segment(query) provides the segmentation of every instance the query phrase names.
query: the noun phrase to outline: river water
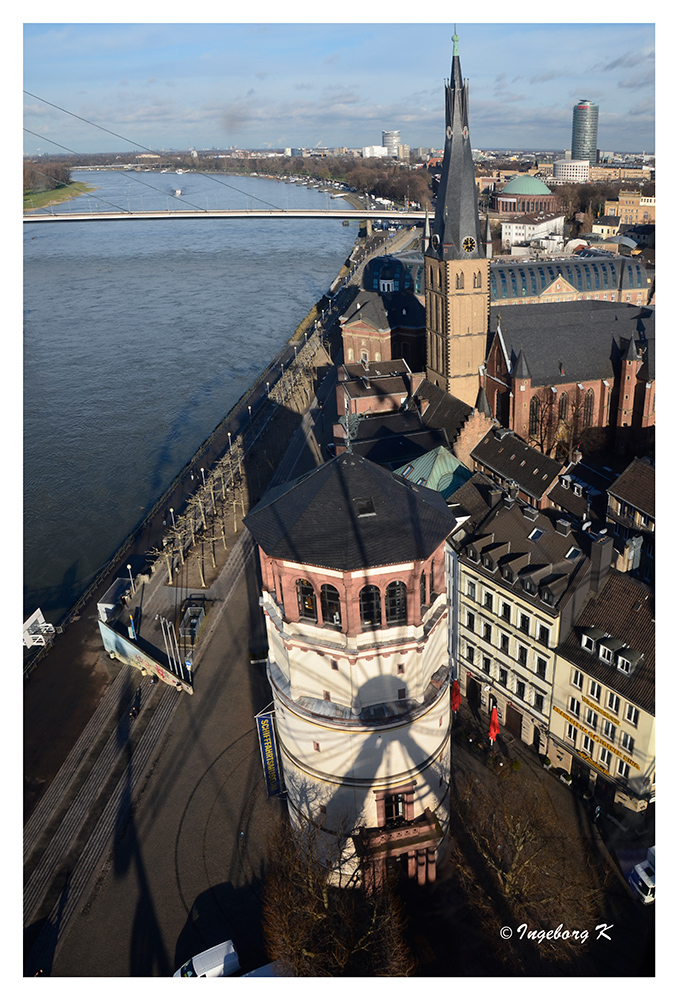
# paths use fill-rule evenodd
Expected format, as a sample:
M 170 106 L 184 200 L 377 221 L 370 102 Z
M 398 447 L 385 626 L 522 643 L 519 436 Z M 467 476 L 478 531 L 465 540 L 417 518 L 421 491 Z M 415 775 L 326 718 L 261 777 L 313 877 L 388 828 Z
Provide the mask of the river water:
M 24 225 L 24 618 L 40 606 L 47 620 L 57 623 L 192 455 L 267 365 L 336 276 L 357 237 L 357 222 L 345 228 L 339 220 L 170 220 Z M 146 172 L 74 171 L 72 179 L 84 181 L 97 190 L 65 204 L 54 211 L 175 208 L 340 207 L 324 192 L 265 178 Z

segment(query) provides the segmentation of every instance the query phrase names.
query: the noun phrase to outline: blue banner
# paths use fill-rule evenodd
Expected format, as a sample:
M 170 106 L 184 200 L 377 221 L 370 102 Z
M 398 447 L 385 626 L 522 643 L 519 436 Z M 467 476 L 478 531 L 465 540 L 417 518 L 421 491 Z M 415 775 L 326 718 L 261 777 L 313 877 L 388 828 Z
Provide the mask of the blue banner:
M 280 766 L 275 738 L 274 713 L 263 713 L 255 717 L 260 746 L 265 779 L 269 798 L 283 793 Z

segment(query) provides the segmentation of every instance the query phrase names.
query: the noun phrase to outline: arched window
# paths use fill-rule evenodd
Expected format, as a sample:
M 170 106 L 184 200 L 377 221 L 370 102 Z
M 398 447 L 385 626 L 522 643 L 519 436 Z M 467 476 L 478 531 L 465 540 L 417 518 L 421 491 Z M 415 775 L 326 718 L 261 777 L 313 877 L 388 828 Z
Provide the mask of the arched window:
M 381 597 L 379 589 L 373 585 L 366 585 L 360 592 L 359 596 L 360 614 L 362 626 L 368 628 L 376 628 L 381 626 Z
M 558 417 L 559 421 L 567 421 L 569 409 L 569 401 L 567 392 L 563 392 L 560 396 L 558 410 Z
M 459 271 L 456 275 L 456 289 L 464 289 L 464 274 Z
M 394 581 L 387 586 L 385 598 L 386 612 L 386 621 L 387 625 L 407 624 L 407 594 L 405 584 L 401 581 Z
M 317 621 L 317 617 L 316 598 L 312 584 L 307 579 L 300 579 L 296 581 L 296 585 L 300 619 Z
M 322 619 L 324 624 L 337 628 L 341 628 L 341 615 L 340 596 L 338 590 L 333 586 L 325 584 L 321 586 L 321 592 L 320 596 Z
M 420 578 L 420 604 L 422 608 L 426 606 L 426 573 L 427 572 L 423 571 Z
M 591 426 L 593 419 L 594 393 L 592 389 L 589 389 L 584 400 L 583 415 L 583 425 L 585 429 Z
M 539 428 L 540 401 L 538 396 L 534 395 L 530 401 L 529 422 L 529 431 L 530 435 L 536 436 L 538 432 Z
M 481 275 L 480 271 L 474 273 L 474 277 L 473 286 L 475 288 L 481 288 Z

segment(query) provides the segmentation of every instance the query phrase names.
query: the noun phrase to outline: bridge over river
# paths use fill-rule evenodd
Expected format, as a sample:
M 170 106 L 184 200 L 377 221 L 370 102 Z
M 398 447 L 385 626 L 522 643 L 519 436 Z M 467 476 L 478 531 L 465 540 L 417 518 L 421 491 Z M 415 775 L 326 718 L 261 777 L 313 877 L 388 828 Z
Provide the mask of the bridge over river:
M 189 219 L 219 218 L 224 219 L 320 219 L 335 218 L 339 220 L 390 220 L 413 223 L 425 220 L 426 212 L 420 211 L 391 209 L 361 210 L 337 208 L 339 209 L 228 209 L 137 211 L 127 211 L 67 212 L 59 213 L 45 210 L 23 215 L 23 223 L 65 223 L 99 221 Z

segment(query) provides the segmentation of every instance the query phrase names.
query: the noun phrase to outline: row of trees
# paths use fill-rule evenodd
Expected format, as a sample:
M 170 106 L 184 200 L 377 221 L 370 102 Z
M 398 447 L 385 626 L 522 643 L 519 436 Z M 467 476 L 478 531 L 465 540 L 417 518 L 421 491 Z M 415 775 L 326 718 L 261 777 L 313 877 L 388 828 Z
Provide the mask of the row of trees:
M 37 192 L 53 190 L 71 183 L 71 171 L 69 165 L 63 162 L 56 163 L 37 161 L 24 161 L 23 168 L 23 186 L 24 192 Z

